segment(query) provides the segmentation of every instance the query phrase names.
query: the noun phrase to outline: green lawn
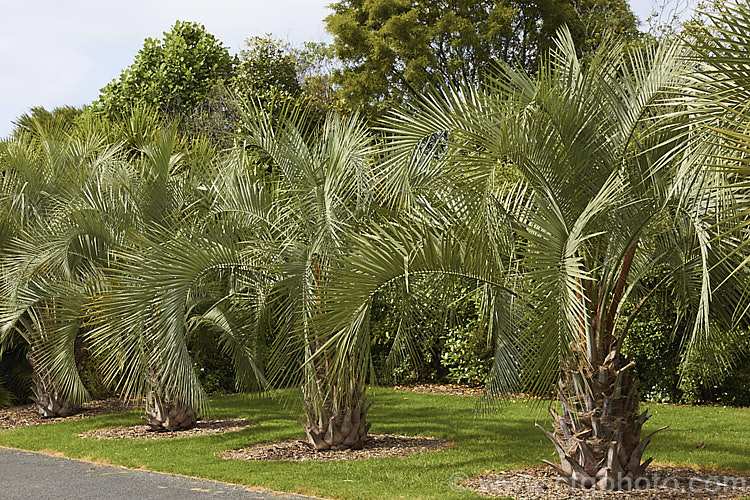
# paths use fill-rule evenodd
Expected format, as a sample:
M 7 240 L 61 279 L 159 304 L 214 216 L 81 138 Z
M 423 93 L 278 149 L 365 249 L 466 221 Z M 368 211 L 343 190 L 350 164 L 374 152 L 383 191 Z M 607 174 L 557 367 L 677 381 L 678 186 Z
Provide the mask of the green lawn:
M 80 439 L 75 434 L 91 429 L 134 424 L 140 422 L 139 411 L 0 432 L 0 446 L 60 452 L 69 457 L 93 459 L 133 468 L 143 468 L 290 492 L 337 498 L 466 498 L 478 496 L 467 492 L 452 492 L 448 480 L 454 472 L 475 475 L 487 470 L 505 470 L 538 463 L 541 458 L 556 459 L 553 447 L 533 424 L 544 419 L 545 411 L 537 405 L 518 402 L 508 404 L 498 413 L 487 416 L 474 417 L 475 398 L 423 394 L 377 389 L 372 391 L 375 404 L 369 414 L 373 432 L 431 436 L 453 439 L 457 445 L 444 450 L 405 458 L 373 459 L 344 462 L 255 462 L 218 459 L 214 453 L 262 442 L 303 437 L 303 431 L 296 420 L 297 412 L 283 407 L 278 401 L 240 396 L 219 397 L 213 400 L 213 418 L 250 418 L 257 424 L 240 432 L 186 438 L 139 441 Z M 650 408 L 654 415 L 644 431 L 668 424 L 671 428 L 657 435 L 647 451 L 657 461 L 745 472 L 750 472 L 750 409 L 710 407 L 682 407 L 654 405 Z M 705 449 L 696 447 L 705 442 Z

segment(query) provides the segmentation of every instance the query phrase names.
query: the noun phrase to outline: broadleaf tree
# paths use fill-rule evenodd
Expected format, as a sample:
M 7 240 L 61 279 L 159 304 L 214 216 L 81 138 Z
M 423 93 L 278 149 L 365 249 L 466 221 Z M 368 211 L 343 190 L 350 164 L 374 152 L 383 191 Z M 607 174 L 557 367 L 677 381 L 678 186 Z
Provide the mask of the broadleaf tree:
M 155 108 L 168 115 L 179 117 L 189 114 L 192 108 L 211 93 L 215 86 L 228 82 L 232 77 L 236 61 L 227 48 L 214 36 L 206 31 L 205 27 L 193 22 L 177 21 L 162 39 L 147 38 L 131 66 L 123 71 L 119 77 L 102 88 L 98 99 L 93 105 L 95 109 L 109 116 L 126 116 L 131 108 L 141 106 Z

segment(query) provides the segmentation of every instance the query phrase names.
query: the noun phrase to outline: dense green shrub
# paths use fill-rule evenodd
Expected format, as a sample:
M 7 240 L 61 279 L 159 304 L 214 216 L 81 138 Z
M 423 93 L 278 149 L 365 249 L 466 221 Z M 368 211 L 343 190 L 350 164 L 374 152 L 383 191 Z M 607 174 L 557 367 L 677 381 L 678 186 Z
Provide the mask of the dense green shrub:
M 4 386 L 4 380 L 0 379 L 0 408 L 8 407 L 12 405 L 15 399 L 14 394 Z
M 443 377 L 446 371 L 441 367 L 439 355 L 442 347 L 443 318 L 427 305 L 427 300 L 423 297 L 408 297 L 399 286 L 390 286 L 375 296 L 370 321 L 373 366 L 377 379 L 382 383 L 408 384 L 424 381 L 436 381 Z M 401 341 L 402 337 L 416 339 L 405 346 Z M 399 328 L 409 328 L 409 335 L 399 334 Z M 418 321 L 406 321 L 407 317 L 418 318 Z M 410 302 L 404 303 L 405 297 Z M 389 360 L 389 353 L 394 358 Z
M 704 364 L 699 360 L 690 360 L 683 371 L 680 387 L 682 394 L 680 402 L 690 404 L 718 404 L 732 406 L 750 406 L 750 331 L 745 330 L 738 332 L 735 341 L 724 341 L 716 345 L 716 351 L 732 360 L 732 367 L 728 370 L 718 373 L 705 372 Z
M 378 379 L 403 384 L 427 381 L 439 381 L 453 383 L 482 384 L 489 372 L 493 353 L 479 319 L 479 304 L 476 298 L 469 293 L 469 288 L 461 287 L 447 289 L 441 288 L 442 284 L 436 282 L 432 289 L 437 297 L 421 296 L 404 299 L 403 290 L 396 287 L 389 288 L 377 296 L 373 305 L 371 321 L 373 359 Z M 399 341 L 399 328 L 404 328 L 404 323 L 411 323 L 410 337 L 418 340 L 412 344 L 404 347 L 400 356 L 396 356 L 399 362 L 388 364 L 387 358 Z M 464 298 L 448 305 L 443 304 L 446 296 Z
M 189 348 L 194 361 L 194 366 L 203 389 L 209 394 L 224 394 L 236 392 L 235 377 L 232 361 L 226 354 L 222 352 L 216 341 L 215 337 L 208 335 L 196 335 L 190 338 Z
M 488 354 L 484 344 L 476 329 L 476 321 L 471 321 L 468 325 L 457 326 L 449 330 L 443 338 L 444 342 L 443 350 L 440 358 L 442 366 L 447 369 L 446 380 L 451 383 L 476 385 L 484 383 L 492 364 L 492 357 Z
M 622 351 L 627 358 L 636 362 L 636 369 L 640 380 L 639 391 L 644 400 L 659 402 L 680 402 L 683 392 L 678 388 L 680 376 L 678 369 L 680 362 L 680 344 L 681 330 L 675 331 L 675 318 L 657 314 L 655 310 L 649 309 L 630 326 L 630 334 L 624 343 Z
M 486 326 L 481 321 L 481 300 L 476 291 L 466 288 L 461 288 L 457 291 L 463 299 L 456 303 L 449 311 L 447 327 L 442 338 L 443 344 L 440 358 L 441 364 L 447 371 L 445 378 L 449 383 L 482 384 L 486 379 L 491 368 L 494 353 L 486 331 Z
M 653 307 L 646 310 L 643 315 L 632 324 L 630 336 L 623 345 L 623 353 L 630 359 L 635 361 L 640 380 L 640 395 L 646 401 L 693 404 L 719 404 L 739 406 L 750 406 L 750 333 L 743 331 L 739 333 L 737 342 L 726 341 L 716 346 L 716 351 L 734 360 L 732 370 L 717 373 L 705 370 L 703 361 L 699 359 L 688 360 L 684 368 L 680 371 L 681 355 L 681 346 L 691 325 L 675 325 L 677 317 L 673 314 L 658 313 Z
M 480 384 L 484 382 L 491 366 L 494 353 L 481 327 L 477 300 L 471 298 L 450 309 L 449 314 L 437 315 L 433 312 L 438 306 L 424 301 L 412 308 L 410 315 L 419 314 L 417 338 L 421 340 L 405 352 L 401 360 L 388 371 L 386 359 L 396 340 L 400 317 L 397 309 L 403 306 L 399 290 L 393 287 L 376 297 L 371 320 L 374 365 L 379 380 L 402 384 L 434 381 L 455 383 Z M 623 346 L 623 354 L 636 363 L 640 381 L 639 392 L 644 401 L 693 404 L 719 404 L 750 407 L 750 334 L 746 331 L 739 334 L 739 342 L 716 346 L 726 354 L 736 353 L 733 370 L 723 373 L 706 373 L 700 360 L 689 361 L 684 369 L 680 370 L 682 343 L 691 325 L 678 323 L 675 309 L 655 300 L 644 308 L 632 325 L 630 333 Z
M 24 404 L 30 402 L 32 378 L 32 370 L 26 358 L 27 346 L 21 343 L 9 344 L 9 348 L 3 352 L 0 361 L 0 380 L 3 386 L 8 391 L 5 395 L 6 403 L 19 404 Z

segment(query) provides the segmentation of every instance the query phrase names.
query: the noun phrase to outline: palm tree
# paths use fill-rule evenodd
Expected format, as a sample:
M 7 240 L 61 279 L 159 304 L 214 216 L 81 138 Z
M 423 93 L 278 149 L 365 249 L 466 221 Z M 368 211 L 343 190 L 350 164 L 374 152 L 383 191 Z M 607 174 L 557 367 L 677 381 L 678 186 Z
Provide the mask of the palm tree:
M 336 379 L 329 359 L 322 356 L 328 340 L 320 324 L 331 270 L 341 264 L 338 260 L 351 240 L 371 216 L 372 185 L 371 170 L 371 140 L 363 122 L 356 116 L 345 118 L 331 113 L 323 123 L 317 123 L 297 108 L 286 107 L 269 112 L 251 101 L 241 104 L 244 127 L 242 146 L 255 156 L 254 172 L 249 171 L 245 153 L 238 152 L 235 161 L 222 172 L 215 187 L 216 201 L 212 212 L 221 225 L 215 233 L 235 235 L 231 238 L 244 243 L 232 265 L 236 269 L 254 270 L 250 282 L 257 290 L 264 289 L 263 301 L 252 301 L 256 317 L 264 311 L 271 319 L 270 327 L 275 338 L 269 371 L 276 382 L 285 385 L 295 382 L 300 385 L 306 422 L 302 422 L 310 444 L 315 450 L 361 448 L 369 428 L 364 384 L 367 376 L 359 366 L 348 365 L 348 379 Z M 366 322 L 347 326 L 366 331 Z M 270 173 L 258 169 L 258 162 L 269 165 Z
M 92 265 L 101 251 L 99 238 L 105 236 L 106 230 L 96 225 L 82 226 L 80 218 L 70 217 L 84 195 L 92 193 L 91 184 L 116 162 L 119 146 L 108 144 L 102 132 L 92 128 L 68 129 L 43 128 L 38 122 L 35 133 L 25 135 L 9 143 L 2 161 L 3 194 L 2 289 L 2 344 L 11 344 L 18 335 L 28 344 L 27 358 L 33 370 L 33 398 L 41 415 L 47 417 L 68 415 L 89 396 L 76 370 L 86 350 L 78 337 L 81 307 L 91 288 L 89 282 L 97 273 Z M 57 374 L 65 374 L 63 381 Z
M 243 118 L 243 132 L 236 137 L 237 144 L 217 167 L 208 193 L 213 205 L 196 229 L 162 241 L 158 251 L 132 268 L 130 274 L 139 278 L 138 290 L 148 290 L 150 294 L 119 295 L 118 330 L 139 329 L 133 313 L 151 308 L 154 319 L 145 334 L 159 350 L 187 327 L 184 319 L 191 297 L 207 297 L 206 308 L 221 314 L 224 326 L 235 325 L 236 336 L 274 344 L 268 370 L 277 384 L 300 384 L 307 421 L 303 423 L 310 443 L 315 449 L 361 447 L 367 431 L 364 379 L 349 380 L 346 386 L 331 378 L 328 361 L 321 356 L 321 348 L 326 342 L 319 325 L 330 270 L 347 246 L 350 237 L 368 216 L 371 195 L 370 162 L 371 141 L 361 120 L 331 115 L 322 123 L 315 123 L 297 108 L 285 107 L 268 112 L 252 102 L 239 104 Z M 185 401 L 200 401 L 202 396 L 192 382 L 174 377 L 164 382 L 177 397 Z M 178 355 L 161 356 L 177 366 Z
M 245 109 L 249 126 L 246 140 L 277 169 L 279 179 L 272 211 L 274 215 L 271 239 L 276 265 L 281 273 L 273 291 L 284 311 L 282 326 L 275 345 L 275 362 L 271 369 L 281 381 L 289 374 L 300 383 L 306 423 L 302 421 L 310 446 L 317 450 L 361 448 L 371 425 L 365 419 L 369 408 L 365 398 L 365 383 L 368 374 L 362 367 L 349 362 L 342 363 L 347 376 L 339 379 L 323 349 L 329 340 L 321 320 L 327 300 L 327 289 L 331 270 L 342 265 L 339 259 L 351 241 L 372 216 L 371 139 L 363 121 L 356 116 L 344 118 L 331 113 L 319 129 L 304 130 L 305 120 L 292 114 L 276 123 L 272 116 L 253 106 Z M 366 319 L 344 327 L 364 334 L 368 328 Z M 290 357 L 296 359 L 301 369 L 301 379 L 294 376 L 299 368 L 286 362 Z M 225 200 L 232 206 L 237 198 Z
M 101 359 L 105 380 L 118 386 L 126 396 L 146 396 L 146 423 L 155 431 L 172 431 L 194 427 L 200 412 L 206 409 L 206 398 L 195 372 L 187 345 L 190 335 L 213 334 L 232 359 L 236 370 L 238 389 L 252 386 L 263 377 L 256 365 L 252 339 L 241 336 L 236 323 L 243 317 L 233 318 L 231 302 L 221 300 L 221 290 L 232 286 L 232 281 L 224 275 L 219 277 L 219 290 L 201 287 L 198 294 L 196 283 L 181 283 L 179 287 L 181 315 L 165 317 L 153 303 L 153 296 L 168 283 L 176 284 L 176 275 L 189 269 L 189 264 L 172 258 L 173 249 L 166 243 L 193 234 L 193 228 L 208 206 L 206 195 L 211 163 L 216 153 L 205 141 L 194 140 L 187 146 L 178 137 L 176 124 L 163 124 L 150 111 L 134 109 L 118 135 L 132 145 L 126 169 L 107 180 L 107 199 L 97 205 L 96 213 L 106 217 L 119 237 L 116 245 L 110 248 L 113 255 L 88 311 L 92 327 L 86 336 Z M 166 273 L 153 268 L 154 263 L 166 261 Z M 152 335 L 161 328 L 168 330 L 169 336 L 158 338 Z
M 685 83 L 687 68 L 678 45 L 631 48 L 616 40 L 608 40 L 586 64 L 579 60 L 569 34 L 564 30 L 535 78 L 506 66 L 481 89 L 449 89 L 413 99 L 410 109 L 393 112 L 383 129 L 389 136 L 389 154 L 378 175 L 382 193 L 404 213 L 399 224 L 376 224 L 347 257 L 348 267 L 337 273 L 329 290 L 331 325 L 345 325 L 366 317 L 371 299 L 387 284 L 433 273 L 490 285 L 495 292 L 493 302 L 496 355 L 486 391 L 493 397 L 520 387 L 543 396 L 556 391 L 560 406 L 550 408 L 552 430 L 543 429 L 559 454 L 560 464 L 548 462 L 569 485 L 607 489 L 633 487 L 651 461 L 641 458 L 654 433 L 640 436 L 648 412 L 639 412 L 636 367 L 621 354 L 621 346 L 637 313 L 659 293 L 668 294 L 679 307 L 680 320 L 693 323 L 685 348 L 685 360 L 700 356 L 722 367 L 729 361 L 713 353 L 712 344 L 730 334 L 711 321 L 729 323 L 732 317 L 721 308 L 736 303 L 740 273 L 730 275 L 733 240 L 717 236 L 733 233 L 735 199 L 721 188 L 726 176 L 699 168 L 717 146 L 697 140 L 702 130 L 691 126 L 689 116 L 665 105 Z M 357 353 L 364 341 L 341 327 L 329 343 L 332 352 Z M 712 291 L 712 285 L 727 279 L 727 285 Z M 652 277 L 658 277 L 657 286 L 646 286 Z
M 696 70 L 691 91 L 688 111 L 696 123 L 706 131 L 706 142 L 723 146 L 705 162 L 707 168 L 723 170 L 729 179 L 725 187 L 737 198 L 743 216 L 749 213 L 750 201 L 747 197 L 748 179 L 750 175 L 748 156 L 750 149 L 750 116 L 747 105 L 750 95 L 750 58 L 748 54 L 750 47 L 746 34 L 750 26 L 750 7 L 745 2 L 713 2 L 712 7 L 700 12 L 698 18 L 704 21 L 689 26 L 687 38 L 692 50 L 689 60 Z M 737 249 L 746 251 L 750 241 L 747 236 L 750 221 L 744 218 L 743 233 L 738 234 Z M 739 319 L 749 310 L 746 298 L 735 313 Z M 750 259 L 743 259 L 737 269 L 746 267 Z

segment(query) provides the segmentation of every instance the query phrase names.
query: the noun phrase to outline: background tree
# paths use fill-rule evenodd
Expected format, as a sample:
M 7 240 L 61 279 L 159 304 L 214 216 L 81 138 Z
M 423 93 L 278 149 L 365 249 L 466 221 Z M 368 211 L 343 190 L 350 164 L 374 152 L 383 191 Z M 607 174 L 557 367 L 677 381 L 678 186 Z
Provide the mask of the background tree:
M 131 66 L 122 72 L 119 79 L 113 81 L 101 89 L 99 98 L 93 105 L 95 109 L 109 116 L 121 116 L 135 106 L 148 106 L 159 110 L 167 115 L 180 117 L 190 113 L 191 109 L 208 96 L 214 87 L 230 80 L 234 71 L 235 58 L 230 55 L 228 49 L 202 26 L 196 23 L 177 21 L 169 32 L 165 32 L 162 40 L 147 38 Z
M 695 16 L 700 16 L 701 14 L 711 2 L 706 2 L 702 0 L 652 0 L 652 10 L 649 16 L 642 20 L 642 29 L 651 37 L 655 39 L 665 39 L 679 37 L 686 24 L 703 23 Z
M 301 47 L 295 47 L 282 41 L 273 39 L 270 34 L 263 37 L 252 37 L 246 41 L 246 48 L 240 52 L 236 73 L 231 86 L 241 99 L 252 98 L 267 108 L 271 103 L 278 108 L 288 102 L 295 103 L 306 110 L 308 118 L 322 122 L 329 111 L 342 109 L 341 102 L 336 99 L 335 88 L 332 79 L 334 56 L 331 47 L 324 43 L 307 42 Z
M 302 47 L 291 49 L 296 60 L 298 77 L 301 81 L 304 99 L 307 105 L 320 114 L 330 110 L 335 110 L 345 112 L 352 112 L 353 108 L 347 106 L 340 98 L 337 91 L 338 87 L 333 83 L 333 75 L 338 63 L 333 46 L 329 44 L 316 42 L 305 42 Z
M 180 317 L 161 317 L 149 304 L 155 292 L 148 284 L 154 282 L 174 284 L 174 268 L 166 274 L 156 275 L 148 265 L 159 256 L 169 255 L 172 266 L 182 265 L 170 257 L 174 250 L 160 246 L 166 235 L 175 236 L 192 231 L 193 225 L 208 206 L 204 187 L 210 183 L 211 162 L 217 151 L 194 138 L 187 142 L 180 137 L 176 124 L 163 121 L 152 111 L 134 108 L 124 122 L 123 129 L 130 132 L 137 147 L 129 156 L 125 169 L 109 180 L 115 185 L 102 187 L 101 191 L 110 197 L 80 217 L 85 220 L 103 216 L 117 235 L 126 235 L 111 252 L 118 257 L 106 268 L 109 272 L 101 279 L 89 312 L 90 323 L 95 326 L 87 333 L 105 367 L 103 376 L 126 395 L 146 398 L 147 422 L 152 429 L 172 431 L 192 427 L 206 404 L 205 394 L 193 366 L 194 360 L 188 351 L 188 336 L 207 332 L 218 334 L 218 340 L 237 368 L 237 386 L 247 387 L 255 381 L 252 354 L 235 334 L 222 306 L 210 307 L 210 294 L 187 295 L 182 302 L 187 311 Z M 171 328 L 183 328 L 179 334 L 155 342 L 151 333 L 160 322 L 167 322 Z M 125 320 L 119 315 L 123 296 L 139 301 L 140 309 L 127 311 Z M 174 385 L 193 388 L 192 398 L 179 397 Z M 249 377 L 254 380 L 245 385 Z
M 54 129 L 68 129 L 74 125 L 76 120 L 85 110 L 71 106 L 65 106 L 57 107 L 50 111 L 41 106 L 31 107 L 28 113 L 24 113 L 13 122 L 14 126 L 13 137 L 18 138 L 24 134 L 38 134 L 44 131 L 50 131 Z
M 462 0 L 414 2 L 403 0 L 343 0 L 332 4 L 333 13 L 326 18 L 327 30 L 334 36 L 333 49 L 344 66 L 335 73 L 334 82 L 341 85 L 342 96 L 352 105 L 373 105 L 376 110 L 402 100 L 410 92 L 420 92 L 430 85 L 476 83 L 495 60 L 516 63 L 530 71 L 535 69 L 539 56 L 549 48 L 555 33 L 562 24 L 567 24 L 579 49 L 591 49 L 608 29 L 630 37 L 637 37 L 636 20 L 625 0 Z
M 256 98 L 266 100 L 276 94 L 295 96 L 301 92 L 301 86 L 298 77 L 296 58 L 291 52 L 289 47 L 281 41 L 275 40 L 269 34 L 264 37 L 256 36 L 246 40 L 246 46 L 239 54 L 239 59 L 235 76 L 235 84 L 239 89 L 251 94 Z

